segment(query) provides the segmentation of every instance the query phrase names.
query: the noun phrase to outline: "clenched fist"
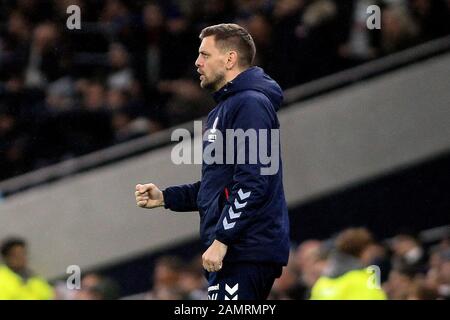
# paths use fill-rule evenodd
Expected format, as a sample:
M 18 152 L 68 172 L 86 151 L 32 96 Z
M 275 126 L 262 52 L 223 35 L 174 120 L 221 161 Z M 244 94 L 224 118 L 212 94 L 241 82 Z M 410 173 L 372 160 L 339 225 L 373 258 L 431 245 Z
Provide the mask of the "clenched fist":
M 164 206 L 164 199 L 162 191 L 158 187 L 151 183 L 147 184 L 137 184 L 135 194 L 136 199 L 136 203 L 138 207 L 150 209 L 159 207 Z
M 227 251 L 228 246 L 217 240 L 216 239 L 204 253 L 202 256 L 202 262 L 203 268 L 209 272 L 216 272 L 221 270 L 223 261 Z

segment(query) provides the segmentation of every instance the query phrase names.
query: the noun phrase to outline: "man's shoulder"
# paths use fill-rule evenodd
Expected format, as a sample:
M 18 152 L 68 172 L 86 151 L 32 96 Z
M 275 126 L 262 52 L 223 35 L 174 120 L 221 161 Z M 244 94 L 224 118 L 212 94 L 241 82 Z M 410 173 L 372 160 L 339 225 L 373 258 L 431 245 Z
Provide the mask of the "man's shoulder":
M 268 124 L 273 124 L 276 119 L 276 112 L 269 98 L 263 93 L 256 90 L 243 90 L 228 98 L 226 105 L 223 106 L 224 114 L 224 119 L 230 123 L 235 124 L 236 121 L 248 121 L 252 118 L 252 121 L 262 121 Z
M 229 98 L 230 101 L 235 102 L 241 102 L 242 104 L 259 102 L 264 103 L 270 103 L 270 99 L 262 92 L 257 90 L 251 89 L 247 89 L 249 90 L 243 90 L 239 92 L 238 92 Z
M 11 269 L 6 265 L 4 264 L 0 264 L 0 274 L 8 274 L 13 273 Z
M 263 109 L 270 113 L 273 108 L 269 98 L 263 93 L 255 90 L 243 90 L 230 97 L 227 103 L 226 109 L 228 113 L 234 114 L 243 112 L 245 113 L 249 112 L 253 113 L 258 112 L 264 112 Z
M 9 281 L 16 280 L 20 279 L 20 277 L 6 265 L 0 265 L 0 282 L 2 281 L 6 281 L 6 279 Z

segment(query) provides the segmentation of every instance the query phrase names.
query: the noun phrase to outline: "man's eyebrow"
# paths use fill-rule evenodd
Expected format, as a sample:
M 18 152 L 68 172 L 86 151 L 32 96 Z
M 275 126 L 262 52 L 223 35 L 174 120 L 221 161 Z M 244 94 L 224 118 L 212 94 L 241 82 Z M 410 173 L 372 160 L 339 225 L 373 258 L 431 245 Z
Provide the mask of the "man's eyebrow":
M 206 55 L 210 54 L 206 51 L 204 50 L 199 50 L 199 53 L 202 54 L 208 54 Z

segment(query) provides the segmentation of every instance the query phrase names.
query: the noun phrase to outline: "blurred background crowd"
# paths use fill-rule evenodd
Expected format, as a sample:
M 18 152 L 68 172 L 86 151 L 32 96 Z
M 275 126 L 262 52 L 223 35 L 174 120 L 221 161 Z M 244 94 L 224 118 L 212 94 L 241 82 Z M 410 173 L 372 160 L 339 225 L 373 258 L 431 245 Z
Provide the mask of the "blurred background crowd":
M 427 243 L 421 242 L 415 234 L 401 233 L 387 240 L 379 241 L 366 228 L 348 228 L 326 240 L 309 239 L 292 248 L 289 264 L 283 270 L 282 276 L 276 280 L 269 297 L 271 300 L 345 299 L 434 300 L 450 300 L 450 232 L 448 228 L 432 241 Z M 16 238 L 8 238 L 3 241 L 1 249 L 3 263 L 0 267 L 0 299 L 47 299 L 70 300 L 111 300 L 120 299 L 149 300 L 194 300 L 207 299 L 207 286 L 199 254 L 188 262 L 175 255 L 161 255 L 157 260 L 147 279 L 140 280 L 148 283 L 148 291 L 130 296 L 122 296 L 120 285 L 113 278 L 94 272 L 82 274 L 81 287 L 77 289 L 69 289 L 66 283 L 66 279 L 55 281 L 51 285 L 30 270 L 27 258 L 27 245 L 24 239 Z M 69 279 L 71 284 L 76 283 Z
M 162 129 L 206 115 L 214 104 L 208 94 L 200 89 L 194 65 L 199 43 L 198 36 L 201 29 L 209 25 L 225 22 L 236 22 L 247 28 L 253 36 L 257 47 L 256 64 L 262 67 L 286 89 L 450 33 L 450 0 L 239 0 L 182 0 L 160 1 L 89 0 L 5 0 L 0 2 L 0 168 L 1 180 L 135 138 L 152 134 Z M 367 7 L 374 4 L 381 6 L 381 30 L 370 30 L 366 27 Z M 67 7 L 74 4 L 81 8 L 81 30 L 70 30 L 66 27 Z

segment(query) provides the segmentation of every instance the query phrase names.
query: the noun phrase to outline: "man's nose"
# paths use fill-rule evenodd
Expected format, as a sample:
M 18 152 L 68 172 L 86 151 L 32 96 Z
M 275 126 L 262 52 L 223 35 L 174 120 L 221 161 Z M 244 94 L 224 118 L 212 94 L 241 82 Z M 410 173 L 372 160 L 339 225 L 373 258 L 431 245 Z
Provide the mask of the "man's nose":
M 198 68 L 201 66 L 200 57 L 198 57 L 195 62 L 195 66 Z

